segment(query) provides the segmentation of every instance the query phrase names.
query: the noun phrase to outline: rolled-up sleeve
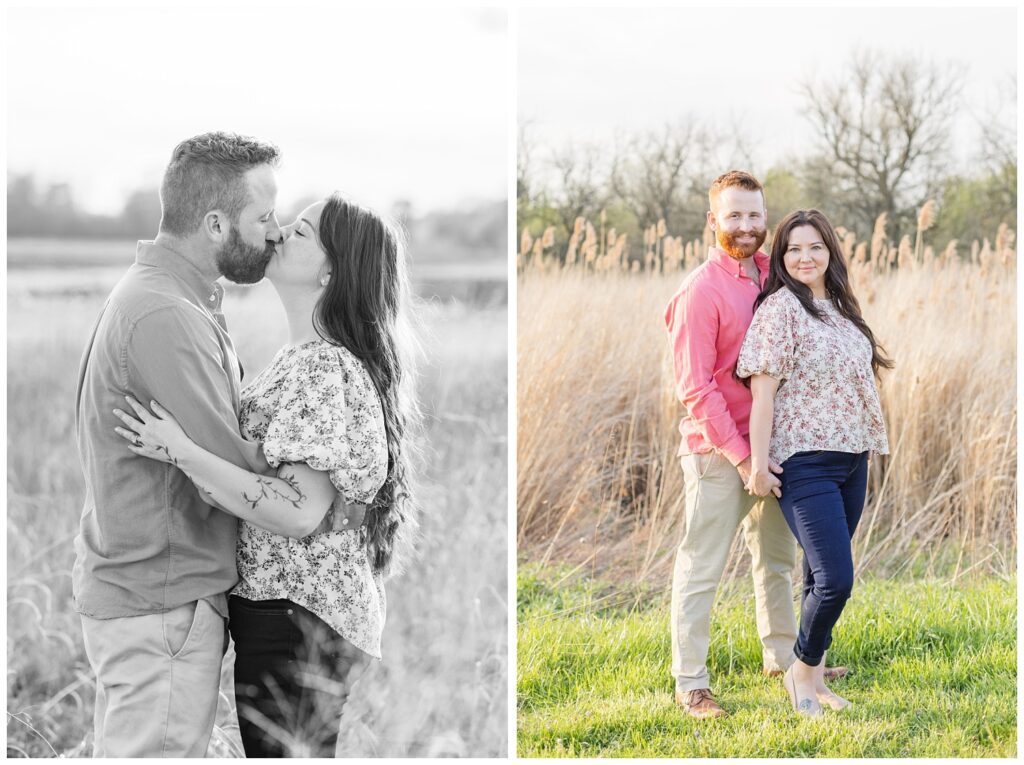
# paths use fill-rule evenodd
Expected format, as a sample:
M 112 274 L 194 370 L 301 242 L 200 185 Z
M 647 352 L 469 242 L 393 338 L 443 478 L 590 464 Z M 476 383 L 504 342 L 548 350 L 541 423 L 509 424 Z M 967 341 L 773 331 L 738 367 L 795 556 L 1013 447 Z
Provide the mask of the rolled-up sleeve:
M 692 288 L 681 291 L 669 305 L 665 317 L 672 347 L 677 397 L 686 408 L 691 420 L 707 441 L 735 466 L 750 455 L 749 441 L 740 433 L 714 377 L 717 356 L 717 338 L 719 327 L 719 313 L 711 301 L 705 300 Z
M 156 400 L 175 417 L 190 438 L 203 448 L 244 469 L 259 473 L 268 473 L 269 467 L 258 443 L 248 441 L 240 433 L 237 408 L 232 395 L 232 385 L 223 357 L 224 353 L 212 324 L 196 310 L 166 307 L 154 311 L 141 318 L 134 326 L 127 344 L 125 362 L 127 390 L 148 407 L 151 400 Z

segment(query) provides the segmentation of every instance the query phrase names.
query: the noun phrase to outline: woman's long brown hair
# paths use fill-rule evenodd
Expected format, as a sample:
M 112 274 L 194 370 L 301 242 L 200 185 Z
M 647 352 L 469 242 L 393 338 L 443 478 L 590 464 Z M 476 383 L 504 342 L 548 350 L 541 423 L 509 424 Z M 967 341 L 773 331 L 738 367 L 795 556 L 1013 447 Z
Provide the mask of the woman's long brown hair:
M 382 404 L 387 442 L 388 464 L 386 480 L 367 510 L 367 543 L 374 572 L 391 570 L 397 549 L 399 560 L 409 553 L 418 523 L 410 486 L 408 430 L 417 411 L 412 390 L 415 342 L 408 317 L 411 297 L 401 230 L 376 214 L 334 193 L 327 199 L 318 226 L 319 241 L 327 256 L 330 276 L 314 313 L 314 326 L 322 338 L 347 349 L 364 363 Z

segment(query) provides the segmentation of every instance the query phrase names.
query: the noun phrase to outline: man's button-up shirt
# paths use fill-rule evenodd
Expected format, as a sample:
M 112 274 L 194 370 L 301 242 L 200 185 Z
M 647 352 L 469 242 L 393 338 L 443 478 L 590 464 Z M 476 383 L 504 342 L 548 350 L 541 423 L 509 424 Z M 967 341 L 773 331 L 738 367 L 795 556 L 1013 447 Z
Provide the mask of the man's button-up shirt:
M 752 401 L 750 391 L 732 375 L 747 330 L 752 320 L 754 303 L 768 276 L 769 256 L 759 251 L 752 256 L 760 272 L 760 283 L 755 283 L 747 274 L 742 264 L 718 248 L 710 248 L 707 260 L 687 276 L 667 306 L 665 318 L 671 342 L 677 397 L 686 409 L 679 426 L 682 437 L 679 454 L 720 452 L 735 466 L 749 456 L 749 418 Z
M 162 612 L 205 597 L 226 615 L 226 593 L 237 581 L 235 554 L 237 519 L 207 504 L 188 478 L 173 465 L 131 454 L 124 439 L 115 433 L 114 408 L 128 409 L 123 396 L 129 393 L 145 405 L 155 399 L 176 417 L 189 437 L 204 448 L 245 469 L 263 473 L 268 469 L 259 446 L 241 437 L 238 421 L 241 394 L 239 364 L 220 308 L 224 289 L 181 256 L 151 242 L 138 242 L 136 262 L 114 288 L 100 314 L 81 362 L 76 407 L 77 438 L 87 493 L 75 546 L 73 585 L 76 610 L 97 619 Z

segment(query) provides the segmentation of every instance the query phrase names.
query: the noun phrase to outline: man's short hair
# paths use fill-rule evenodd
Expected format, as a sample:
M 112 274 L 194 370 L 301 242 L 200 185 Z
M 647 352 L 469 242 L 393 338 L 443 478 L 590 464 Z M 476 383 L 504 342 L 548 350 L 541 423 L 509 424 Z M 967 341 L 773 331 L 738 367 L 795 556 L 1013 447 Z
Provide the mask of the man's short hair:
M 762 184 L 752 175 L 744 171 L 732 170 L 721 175 L 716 178 L 711 185 L 709 191 L 709 206 L 714 209 L 715 198 L 725 189 L 731 187 L 736 187 L 751 191 L 759 191 L 763 194 L 764 192 Z
M 240 214 L 249 201 L 248 186 L 244 179 L 245 173 L 253 168 L 266 164 L 277 166 L 280 160 L 280 151 L 275 145 L 249 137 L 217 131 L 203 134 L 184 140 L 175 147 L 163 178 L 160 191 L 162 211 L 160 230 L 178 236 L 187 236 L 196 231 L 209 211 L 219 209 L 226 213 L 230 222 L 237 223 Z

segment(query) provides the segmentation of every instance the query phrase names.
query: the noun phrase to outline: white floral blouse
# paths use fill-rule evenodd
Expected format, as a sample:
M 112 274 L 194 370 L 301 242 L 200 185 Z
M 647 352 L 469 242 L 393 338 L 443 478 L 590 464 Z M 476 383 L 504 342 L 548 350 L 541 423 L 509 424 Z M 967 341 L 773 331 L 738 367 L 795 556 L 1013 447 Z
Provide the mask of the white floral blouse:
M 826 321 L 821 321 L 809 314 L 791 291 L 784 287 L 765 299 L 754 315 L 739 354 L 736 370 L 740 378 L 764 373 L 781 381 L 775 399 L 769 458 L 778 465 L 797 452 L 819 450 L 859 453 L 865 451 L 887 454 L 889 450 L 879 398 L 871 365 L 872 349 L 870 341 L 846 318 L 841 315 L 829 299 L 815 299 L 816 306 L 822 309 Z
M 267 462 L 276 469 L 281 463 L 304 463 L 317 470 L 327 471 L 333 484 L 347 502 L 370 503 L 386 479 L 388 456 L 382 407 L 368 372 L 360 361 L 346 349 L 319 340 L 281 349 L 270 364 L 243 390 L 240 418 L 241 434 L 249 440 L 262 442 Z M 252 600 L 289 599 L 315 613 L 352 644 L 378 659 L 386 606 L 382 576 L 374 574 L 360 530 L 329 531 L 297 540 L 277 535 L 243 521 L 240 526 L 236 560 L 240 579 L 232 594 Z

